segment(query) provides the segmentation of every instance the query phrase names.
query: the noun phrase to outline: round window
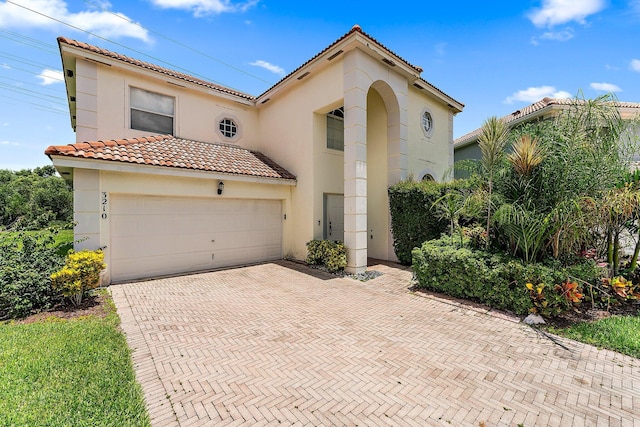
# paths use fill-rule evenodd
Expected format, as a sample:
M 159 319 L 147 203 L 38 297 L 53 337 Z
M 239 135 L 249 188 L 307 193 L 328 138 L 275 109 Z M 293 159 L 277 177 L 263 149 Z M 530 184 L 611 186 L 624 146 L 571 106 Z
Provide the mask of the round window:
M 431 131 L 433 124 L 433 119 L 431 113 L 427 111 L 424 111 L 422 115 L 422 125 L 423 131 L 427 134 Z
M 227 138 L 231 138 L 235 137 L 238 131 L 237 125 L 232 119 L 226 118 L 219 122 L 219 129 L 222 135 Z

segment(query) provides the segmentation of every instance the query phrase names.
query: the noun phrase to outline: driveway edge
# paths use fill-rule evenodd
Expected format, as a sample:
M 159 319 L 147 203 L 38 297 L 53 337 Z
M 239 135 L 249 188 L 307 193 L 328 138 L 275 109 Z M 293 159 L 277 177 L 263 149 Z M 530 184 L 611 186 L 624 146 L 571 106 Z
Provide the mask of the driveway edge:
M 128 298 L 121 285 L 111 285 L 109 289 L 121 321 L 120 326 L 126 338 L 131 354 L 136 380 L 140 385 L 145 384 L 142 388 L 147 409 L 152 425 L 175 426 L 180 425 L 166 389 L 162 383 L 149 347 L 132 311 Z

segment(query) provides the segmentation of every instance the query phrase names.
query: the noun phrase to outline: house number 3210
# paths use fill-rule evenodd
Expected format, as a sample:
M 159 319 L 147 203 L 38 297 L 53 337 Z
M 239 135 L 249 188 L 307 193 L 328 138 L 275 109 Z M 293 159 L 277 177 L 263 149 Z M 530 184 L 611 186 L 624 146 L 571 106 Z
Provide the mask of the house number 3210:
M 101 218 L 106 220 L 107 216 L 108 194 L 107 192 L 106 192 L 101 192 Z

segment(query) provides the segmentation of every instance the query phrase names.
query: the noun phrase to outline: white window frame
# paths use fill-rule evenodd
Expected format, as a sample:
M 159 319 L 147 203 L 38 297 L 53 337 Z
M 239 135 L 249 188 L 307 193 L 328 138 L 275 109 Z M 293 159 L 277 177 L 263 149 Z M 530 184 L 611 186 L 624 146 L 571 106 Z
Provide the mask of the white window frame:
M 242 124 L 234 114 L 223 113 L 216 118 L 215 123 L 216 128 L 215 130 L 217 134 L 223 141 L 228 142 L 235 142 L 239 140 L 242 136 Z M 235 126 L 236 133 L 232 136 L 228 136 L 220 129 L 220 125 L 226 120 L 231 121 Z
M 132 111 L 138 111 L 154 115 L 166 117 L 171 117 L 172 125 L 171 135 L 175 135 L 176 123 L 175 115 L 176 107 L 176 98 L 172 96 L 134 86 L 129 86 L 129 126 L 131 129 L 158 134 L 165 134 L 166 132 L 159 130 L 154 130 L 149 128 L 141 129 L 134 126 L 132 118 Z M 173 106 L 173 114 L 168 114 L 166 113 L 133 106 L 132 94 L 136 90 L 164 98 L 171 99 Z
M 333 110 L 326 114 L 326 130 L 327 134 L 325 144 L 327 149 L 331 150 L 344 152 L 344 107 L 340 107 L 334 110 Z M 338 148 L 329 145 L 330 138 L 329 137 L 329 127 L 330 119 L 342 122 L 342 131 L 343 129 L 342 138 L 342 147 Z
M 432 136 L 435 125 L 434 115 L 433 114 L 429 108 L 426 107 L 421 110 L 419 121 L 420 127 L 422 131 L 426 137 L 430 137 Z M 430 118 L 430 127 L 429 129 L 425 129 L 424 122 L 424 118 L 427 114 Z

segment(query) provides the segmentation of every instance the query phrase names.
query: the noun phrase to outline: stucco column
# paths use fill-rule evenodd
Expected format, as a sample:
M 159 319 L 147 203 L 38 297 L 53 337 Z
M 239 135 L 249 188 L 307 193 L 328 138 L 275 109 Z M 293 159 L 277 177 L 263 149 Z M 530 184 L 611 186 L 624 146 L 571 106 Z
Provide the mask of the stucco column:
M 365 271 L 367 266 L 367 122 L 367 95 L 371 80 L 359 66 L 358 56 L 364 54 L 356 49 L 346 54 L 344 60 L 344 107 L 345 113 L 344 130 L 344 241 L 347 248 L 347 264 L 346 271 L 353 274 Z

